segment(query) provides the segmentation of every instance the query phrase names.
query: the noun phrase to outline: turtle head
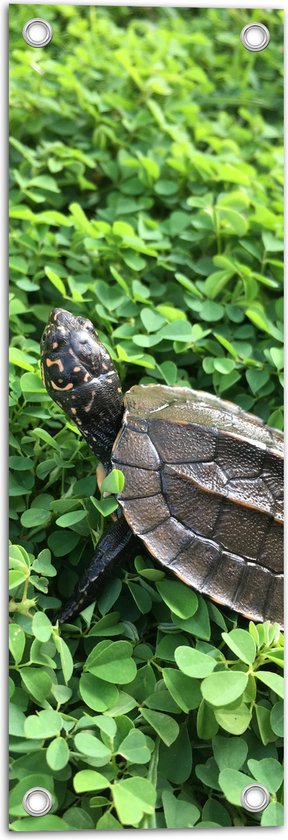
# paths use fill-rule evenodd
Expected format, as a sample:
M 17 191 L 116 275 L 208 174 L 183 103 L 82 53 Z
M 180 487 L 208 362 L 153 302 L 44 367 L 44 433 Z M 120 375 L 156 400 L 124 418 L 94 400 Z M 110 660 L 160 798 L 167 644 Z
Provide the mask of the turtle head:
M 109 460 L 113 443 L 120 427 L 123 411 L 123 397 L 119 377 L 111 359 L 104 346 L 100 341 L 91 321 L 62 309 L 53 309 L 41 340 L 41 366 L 43 382 L 49 394 L 54 400 L 76 424 L 96 454 L 107 462 Z

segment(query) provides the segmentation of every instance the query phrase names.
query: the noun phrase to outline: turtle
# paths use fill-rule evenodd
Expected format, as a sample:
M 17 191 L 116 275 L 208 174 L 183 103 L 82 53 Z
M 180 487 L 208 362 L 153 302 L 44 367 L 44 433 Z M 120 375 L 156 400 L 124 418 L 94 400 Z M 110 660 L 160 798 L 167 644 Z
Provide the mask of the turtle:
M 125 559 L 137 539 L 164 569 L 212 600 L 258 622 L 269 620 L 283 625 L 283 434 L 235 404 L 203 391 L 185 387 L 160 384 L 134 385 L 123 395 L 119 377 L 112 360 L 89 319 L 58 308 L 52 311 L 41 340 L 41 365 L 43 381 L 50 396 L 74 422 L 102 465 L 103 475 L 115 468 L 121 470 L 125 478 L 124 487 L 117 497 L 119 504 L 108 531 L 100 539 L 90 563 L 73 596 L 56 616 L 59 622 L 69 621 L 97 598 L 103 583 L 112 578 L 115 567 Z

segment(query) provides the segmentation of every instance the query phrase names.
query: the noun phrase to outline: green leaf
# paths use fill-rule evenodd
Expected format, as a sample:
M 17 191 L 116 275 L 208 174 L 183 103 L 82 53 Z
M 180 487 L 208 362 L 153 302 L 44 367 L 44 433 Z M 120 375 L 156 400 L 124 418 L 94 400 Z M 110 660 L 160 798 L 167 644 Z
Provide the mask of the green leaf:
M 117 752 L 123 756 L 130 762 L 137 764 L 145 764 L 150 760 L 151 750 L 148 746 L 145 735 L 139 730 L 132 729 L 124 739 L 118 748 Z
M 183 673 L 190 677 L 199 678 L 207 677 L 214 669 L 217 663 L 212 657 L 197 650 L 186 646 L 180 646 L 175 651 L 175 659 L 178 666 Z
M 159 712 L 142 708 L 141 711 L 142 716 L 156 732 L 164 743 L 169 747 L 176 739 L 179 732 L 179 727 L 176 721 L 169 715 Z
M 262 742 L 265 746 L 270 743 L 271 743 L 278 739 L 271 727 L 270 718 L 270 709 L 260 704 L 255 704 L 255 710 L 256 720 L 258 725 L 260 738 Z
M 221 219 L 224 223 L 224 228 L 230 228 L 238 237 L 243 236 L 247 233 L 249 225 L 246 218 L 236 210 L 221 207 L 218 211 Z
M 74 742 L 76 750 L 88 757 L 94 758 L 99 760 L 99 766 L 105 765 L 111 759 L 111 750 L 107 748 L 103 742 L 93 735 L 88 732 L 80 732 L 74 736 Z
M 35 438 L 40 440 L 47 444 L 54 449 L 58 451 L 59 449 L 59 445 L 56 439 L 53 438 L 45 429 L 39 428 L 33 428 L 33 431 L 30 432 L 32 438 Z
M 127 296 L 129 296 L 129 287 L 126 281 L 114 266 L 110 266 L 110 270 L 113 277 L 117 282 L 122 289 L 126 292 Z
M 121 493 L 124 487 L 125 482 L 125 478 L 121 470 L 117 469 L 113 469 L 109 474 L 103 481 L 101 487 L 101 493 L 107 492 L 112 494 L 116 494 L 116 495 Z
M 69 749 L 66 741 L 63 737 L 59 737 L 51 741 L 46 752 L 46 759 L 48 764 L 52 770 L 56 772 L 63 769 L 67 764 L 69 760 Z
M 42 526 L 46 526 L 50 524 L 51 518 L 51 512 L 48 510 L 36 507 L 33 507 L 28 510 L 24 511 L 21 517 L 21 524 L 26 528 L 32 528 Z
M 202 782 L 202 784 L 206 785 L 210 788 L 214 789 L 218 791 L 220 790 L 219 781 L 218 783 L 219 773 L 219 769 L 214 759 L 215 758 L 209 758 L 205 764 L 200 765 L 196 765 L 195 770 L 196 777 Z
M 88 634 L 89 637 L 98 636 L 104 636 L 119 635 L 123 632 L 124 628 L 124 624 L 119 622 L 120 612 L 114 612 L 107 615 L 98 620 L 97 622 L 92 624 Z
M 272 758 L 266 758 L 259 761 L 250 758 L 247 763 L 250 771 L 257 781 L 267 787 L 270 793 L 276 793 L 283 781 L 284 773 L 283 767 L 281 765 L 278 761 Z
M 247 664 L 253 664 L 256 656 L 256 646 L 254 640 L 249 632 L 241 629 L 235 629 L 228 633 L 222 633 L 222 637 L 227 645 L 239 659 Z
M 106 831 L 122 830 L 122 826 L 118 820 L 110 813 L 107 811 L 100 817 L 97 823 L 97 830 L 108 830 Z
M 248 747 L 244 739 L 237 737 L 229 737 L 229 738 L 217 735 L 212 742 L 214 756 L 220 771 L 227 768 L 232 768 L 239 771 L 247 759 Z
M 9 362 L 21 368 L 31 372 L 33 371 L 35 363 L 34 357 L 15 347 L 9 347 Z
M 181 785 L 191 777 L 192 765 L 193 758 L 192 754 L 191 737 L 186 723 L 182 723 L 179 729 L 179 733 L 172 747 L 168 747 L 162 741 L 159 745 L 159 762 L 158 767 L 159 771 L 159 775 L 177 785 Z
M 21 670 L 21 677 L 25 687 L 30 694 L 41 704 L 45 701 L 50 692 L 52 684 L 52 680 L 47 672 L 41 669 L 28 666 Z
M 170 791 L 167 790 L 162 793 L 162 799 L 166 824 L 168 829 L 184 829 L 193 827 L 198 820 L 200 815 L 199 809 L 193 804 L 177 797 Z
M 167 324 L 158 332 L 158 336 L 163 339 L 181 342 L 190 342 L 192 337 L 192 330 L 191 326 L 188 321 L 180 319 L 178 320 L 173 320 L 171 323 Z
M 69 825 L 60 817 L 54 814 L 48 814 L 38 817 L 26 817 L 23 819 L 19 819 L 15 822 L 10 823 L 11 830 L 16 831 L 31 832 L 36 831 L 46 832 L 55 831 L 62 831 L 69 830 Z
M 31 715 L 26 718 L 25 727 L 25 734 L 27 738 L 45 739 L 50 738 L 60 733 L 62 726 L 62 720 L 60 714 L 53 710 L 45 710 L 41 711 L 36 715 Z
M 64 639 L 54 634 L 54 642 L 56 649 L 60 656 L 61 666 L 65 683 L 67 684 L 72 676 L 73 670 L 74 665 L 72 656 L 69 648 L 67 644 Z
M 246 371 L 246 378 L 250 388 L 253 393 L 257 394 L 261 389 L 269 380 L 270 376 L 268 371 L 251 369 Z
M 59 276 L 52 270 L 48 267 L 50 266 L 45 266 L 45 273 L 48 278 L 53 285 L 61 295 L 64 299 L 66 296 L 66 291 L 65 286 L 63 282 Z
M 283 241 L 276 238 L 273 234 L 268 231 L 262 231 L 262 238 L 266 252 L 283 252 Z
M 33 617 L 32 624 L 32 630 L 35 637 L 40 641 L 44 643 L 48 641 L 51 635 L 52 631 L 52 626 L 50 621 L 45 613 L 40 612 L 36 612 Z
M 214 368 L 219 372 L 225 375 L 229 374 L 230 373 L 234 370 L 235 364 L 234 360 L 232 359 L 221 357 L 222 358 L 215 359 L 214 362 Z
M 116 704 L 119 696 L 119 693 L 116 686 L 97 677 L 89 673 L 83 673 L 80 678 L 79 685 L 79 691 L 83 700 L 89 708 L 101 713 Z
M 284 737 L 284 715 L 283 702 L 279 701 L 271 708 L 270 721 L 273 732 L 280 737 Z
M 239 168 L 229 163 L 225 164 L 221 162 L 218 170 L 221 181 L 239 184 L 246 186 L 250 186 L 250 178 L 246 172 L 245 173 L 244 167 Z
M 165 324 L 165 319 L 160 314 L 149 308 L 145 306 L 140 313 L 140 317 L 144 327 L 148 333 L 152 332 L 152 333 L 161 328 Z
M 62 705 L 68 701 L 71 697 L 72 693 L 71 689 L 64 685 L 57 685 L 55 683 L 52 687 L 51 692 L 55 698 L 57 703 L 57 704 Z
M 205 803 L 203 808 L 202 815 L 203 819 L 207 820 L 212 821 L 216 819 L 218 824 L 224 827 L 231 826 L 231 818 L 228 812 L 219 801 L 214 798 L 209 798 Z M 198 829 L 199 825 L 203 826 L 203 822 L 197 825 Z
M 9 703 L 9 735 L 24 738 L 24 734 L 25 716 L 21 709 L 13 703 Z
M 24 582 L 28 576 L 27 572 L 19 570 L 10 570 L 9 573 L 9 591 L 14 589 Z
M 216 720 L 215 713 L 211 707 L 202 699 L 198 709 L 197 718 L 197 734 L 200 739 L 205 740 L 210 740 L 217 732 L 219 728 L 218 723 Z
M 223 306 L 210 300 L 206 300 L 201 307 L 201 316 L 204 321 L 212 322 L 219 321 L 223 316 L 224 311 Z
M 277 370 L 282 370 L 284 366 L 284 349 L 279 347 L 271 347 L 269 352 L 273 362 Z
M 172 611 L 177 615 L 185 619 L 193 616 L 197 609 L 198 605 L 197 595 L 182 582 L 165 579 L 155 583 L 156 587 L 163 600 Z
M 261 817 L 261 826 L 269 826 L 273 827 L 280 826 L 284 825 L 284 808 L 282 804 L 278 802 L 270 802 L 268 806 L 264 811 Z
M 123 641 L 118 641 L 114 642 L 108 641 L 102 641 L 92 650 L 87 659 L 85 665 L 85 671 L 88 671 L 97 677 L 110 683 L 128 683 L 136 676 L 136 666 L 131 657 L 132 651 L 132 646 L 129 642 Z
M 122 824 L 127 825 L 137 826 L 144 815 L 145 814 L 153 814 L 155 805 L 156 796 L 156 792 L 151 782 L 147 779 L 135 776 L 115 783 L 112 787 L 112 792 L 114 804 L 119 818 Z
M 166 196 L 173 195 L 176 191 L 177 193 L 177 184 L 173 181 L 166 179 L 159 179 L 155 185 L 155 190 L 157 194 Z M 154 102 L 153 105 L 155 106 L 157 103 Z
M 146 614 L 151 610 L 152 605 L 152 601 L 150 596 L 148 592 L 141 586 L 132 582 L 127 582 L 128 587 L 137 606 L 141 613 Z
M 25 812 L 22 804 L 23 796 L 31 787 L 37 786 L 44 786 L 53 796 L 54 790 L 54 781 L 50 774 L 46 772 L 43 772 L 41 767 L 41 771 L 37 773 L 29 771 L 29 770 L 25 772 L 25 776 L 18 781 L 16 783 L 10 791 L 9 800 L 9 813 L 13 816 L 22 816 Z
M 227 800 L 232 804 L 237 806 L 241 806 L 241 794 L 247 785 L 251 785 L 252 781 L 251 777 L 235 769 L 229 767 L 220 771 L 219 776 L 219 785 Z
M 205 600 L 198 593 L 197 597 L 198 601 L 198 606 L 196 611 L 193 616 L 186 620 L 180 619 L 172 613 L 171 616 L 174 624 L 187 632 L 201 639 L 210 640 L 211 631 L 208 608 Z
M 246 315 L 256 327 L 278 340 L 282 341 L 282 334 L 280 331 L 267 316 L 263 307 L 259 304 L 255 304 L 247 309 L 245 313 Z
M 9 649 L 14 659 L 16 665 L 21 662 L 25 647 L 25 634 L 22 628 L 17 624 L 11 623 L 9 626 Z
M 283 677 L 277 674 L 273 673 L 269 671 L 261 670 L 260 669 L 255 672 L 255 677 L 258 679 L 283 699 L 284 697 L 284 681 Z
M 26 373 L 21 376 L 20 383 L 21 389 L 23 393 L 40 393 L 44 395 L 45 393 L 48 399 L 48 396 L 46 390 L 42 382 L 40 377 L 34 373 Z
M 93 770 L 82 770 L 76 773 L 73 780 L 74 790 L 75 788 L 76 793 L 80 793 L 101 790 L 102 790 L 111 786 L 107 778 L 98 772 Z
M 33 186 L 56 193 L 60 193 L 60 190 L 55 179 L 48 175 L 37 175 L 30 180 L 30 186 Z
M 174 362 L 164 361 L 159 367 L 166 383 L 167 384 L 172 386 L 176 384 L 177 378 L 178 373 L 176 364 Z
M 186 713 L 193 709 L 197 709 L 201 701 L 201 695 L 199 683 L 197 679 L 193 679 L 180 672 L 173 668 L 164 668 L 162 672 L 163 677 L 168 690 L 172 697 L 180 708 Z
M 239 671 L 220 671 L 209 675 L 204 680 L 201 685 L 201 689 L 204 699 L 213 706 L 220 707 L 228 705 L 241 697 L 247 685 L 248 679 L 248 675 Z
M 77 830 L 94 829 L 94 822 L 91 816 L 85 810 L 77 806 L 73 806 L 65 810 L 64 814 L 65 822 L 69 824 L 70 830 Z M 107 801 L 105 797 L 100 797 L 104 800 L 104 804 L 107 804 Z
M 100 729 L 102 731 L 111 738 L 113 739 L 116 734 L 117 730 L 117 726 L 115 720 L 107 717 L 106 715 L 98 715 L 97 718 L 97 725 Z
M 56 524 L 60 527 L 66 528 L 67 527 L 71 527 L 76 524 L 83 520 L 87 515 L 86 510 L 76 510 L 62 515 L 56 520 Z
M 242 703 L 235 708 L 229 709 L 224 707 L 224 708 L 215 709 L 215 717 L 220 726 L 226 731 L 234 735 L 242 735 L 249 727 L 251 719 L 251 711 L 245 703 Z
M 100 500 L 93 498 L 95 497 L 90 496 L 90 501 L 94 506 L 104 517 L 109 516 L 118 508 L 118 504 L 117 500 L 113 497 L 105 498 Z

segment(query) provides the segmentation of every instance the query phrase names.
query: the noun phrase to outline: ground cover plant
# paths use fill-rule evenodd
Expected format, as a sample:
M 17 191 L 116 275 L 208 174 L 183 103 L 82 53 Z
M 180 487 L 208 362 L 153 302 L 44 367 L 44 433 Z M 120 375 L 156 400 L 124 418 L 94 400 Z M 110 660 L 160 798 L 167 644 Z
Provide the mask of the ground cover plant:
M 96 460 L 75 427 L 51 401 L 41 383 L 38 342 L 52 307 L 60 306 L 91 318 L 116 364 L 125 390 L 136 382 L 198 387 L 231 400 L 282 430 L 283 331 L 282 326 L 282 20 L 280 11 L 202 10 L 29 6 L 29 16 L 51 20 L 55 37 L 47 50 L 30 49 L 20 37 L 28 6 L 10 7 L 11 242 L 10 247 L 10 465 L 11 537 L 10 606 L 10 724 L 11 770 L 10 818 L 12 831 L 254 825 L 282 824 L 283 636 L 277 624 L 257 625 L 210 602 L 165 573 L 143 551 L 108 584 L 99 600 L 70 624 L 59 627 L 51 622 L 53 611 L 70 596 L 104 529 L 115 498 L 101 498 L 96 488 Z M 266 22 L 272 34 L 268 51 L 248 54 L 240 45 L 239 32 L 250 19 Z M 22 806 L 23 793 L 37 783 L 49 789 L 55 798 L 52 813 L 40 818 L 28 818 Z M 262 815 L 245 813 L 240 805 L 241 789 L 255 779 L 268 787 L 272 801 Z

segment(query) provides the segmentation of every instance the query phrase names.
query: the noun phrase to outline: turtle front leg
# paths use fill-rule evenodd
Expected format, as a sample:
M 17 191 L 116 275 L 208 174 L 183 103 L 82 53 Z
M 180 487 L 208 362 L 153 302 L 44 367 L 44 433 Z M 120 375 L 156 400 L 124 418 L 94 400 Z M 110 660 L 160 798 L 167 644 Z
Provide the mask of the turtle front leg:
M 121 511 L 121 513 L 112 524 L 109 531 L 100 539 L 90 564 L 79 583 L 77 588 L 73 596 L 66 604 L 62 610 L 55 614 L 53 620 L 61 623 L 65 622 L 74 617 L 94 601 L 106 581 L 112 578 L 115 568 L 123 558 L 123 555 L 128 545 L 132 547 L 133 542 L 135 538 Z

